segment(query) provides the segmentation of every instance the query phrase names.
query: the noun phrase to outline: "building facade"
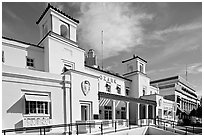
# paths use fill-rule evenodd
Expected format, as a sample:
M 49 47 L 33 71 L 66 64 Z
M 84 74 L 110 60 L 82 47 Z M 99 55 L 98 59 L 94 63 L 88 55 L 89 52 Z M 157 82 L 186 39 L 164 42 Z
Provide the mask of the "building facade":
M 130 102 L 139 103 L 145 105 L 147 104 L 156 107 L 156 101 L 146 100 L 129 96 L 131 90 L 132 80 L 118 74 L 112 73 L 102 70 L 97 67 L 96 57 L 93 50 L 89 50 L 87 58 L 85 56 L 85 50 L 80 48 L 76 39 L 76 31 L 79 21 L 69 16 L 50 5 L 49 5 L 36 23 L 39 25 L 40 33 L 40 40 L 38 44 L 33 44 L 4 37 L 2 39 L 2 97 L 2 115 L 3 121 L 2 125 L 3 129 L 14 128 L 38 126 L 74 123 L 81 121 L 85 121 L 122 120 L 129 121 L 130 114 L 129 111 Z M 152 117 L 155 110 L 152 109 L 144 113 L 151 113 Z M 67 132 L 66 127 L 62 132 Z M 85 63 L 85 58 L 87 62 L 87 66 Z M 90 59 L 93 55 L 94 59 Z
M 38 126 L 63 124 L 92 121 L 122 121 L 123 125 L 126 126 L 123 121 L 129 121 L 130 124 L 146 124 L 149 117 L 150 123 L 154 124 L 153 118 L 157 116 L 163 118 L 174 119 L 174 100 L 161 96 L 159 88 L 152 83 L 150 84 L 150 79 L 146 73 L 146 65 L 147 61 L 136 55 L 129 59 L 122 61 L 125 68 L 125 72 L 122 76 L 117 73 L 108 72 L 101 69 L 97 66 L 97 58 L 92 49 L 87 52 L 78 45 L 76 32 L 79 21 L 62 12 L 49 4 L 37 22 L 40 30 L 40 40 L 37 45 L 4 37 L 2 39 L 2 120 L 2 129 L 14 128 Z M 65 128 L 61 131 L 66 133 L 68 130 Z
M 193 109 L 197 109 L 198 105 L 198 98 L 195 90 L 191 84 L 180 76 L 172 76 L 174 77 L 170 77 L 153 81 L 150 82 L 150 84 L 155 86 L 159 87 L 160 95 L 164 96 L 164 98 L 172 101 L 176 104 L 175 105 L 176 112 L 174 112 L 174 115 L 176 119 L 184 117 L 190 113 Z

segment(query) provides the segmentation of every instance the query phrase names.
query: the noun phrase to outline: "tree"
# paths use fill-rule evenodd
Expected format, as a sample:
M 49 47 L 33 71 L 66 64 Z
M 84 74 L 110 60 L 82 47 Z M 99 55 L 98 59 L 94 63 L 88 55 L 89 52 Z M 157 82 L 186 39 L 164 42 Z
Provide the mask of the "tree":
M 202 118 L 202 108 L 203 107 L 199 106 L 196 111 L 197 111 L 197 116 L 198 118 Z

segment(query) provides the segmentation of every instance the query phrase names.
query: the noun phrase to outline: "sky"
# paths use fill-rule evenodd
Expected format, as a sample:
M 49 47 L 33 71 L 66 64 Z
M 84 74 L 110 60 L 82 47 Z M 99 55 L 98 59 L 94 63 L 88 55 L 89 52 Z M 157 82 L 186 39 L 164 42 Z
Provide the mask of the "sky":
M 98 59 L 98 65 L 101 66 L 102 55 L 101 38 L 102 40 L 101 32 L 103 29 L 103 61 L 104 69 L 109 70 L 123 74 L 125 73 L 125 68 L 121 61 L 131 58 L 135 54 L 141 57 L 147 61 L 146 71 L 151 80 L 155 80 L 172 76 L 179 75 L 185 78 L 186 68 L 188 73 L 188 81 L 193 84 L 199 96 L 202 94 L 202 2 L 143 2 L 133 2 L 129 3 L 121 2 L 96 2 L 92 3 L 88 2 L 83 3 L 77 2 L 51 2 L 51 4 L 71 16 L 80 21 L 77 30 L 77 34 L 79 46 L 87 51 L 90 49 L 94 49 Z M 39 18 L 47 6 L 47 2 L 40 3 L 38 2 L 27 2 L 20 3 L 8 2 L 2 2 L 2 35 L 11 38 L 31 43 L 36 44 L 40 41 L 39 30 L 36 22 Z

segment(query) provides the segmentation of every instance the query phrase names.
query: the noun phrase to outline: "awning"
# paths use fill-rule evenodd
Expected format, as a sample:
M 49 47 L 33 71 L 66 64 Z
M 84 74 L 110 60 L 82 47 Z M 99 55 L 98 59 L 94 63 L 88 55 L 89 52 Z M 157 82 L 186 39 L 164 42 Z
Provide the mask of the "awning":
M 48 96 L 44 95 L 25 95 L 26 102 L 27 101 L 39 101 L 46 102 L 50 102 L 50 98 Z
M 113 94 L 104 92 L 99 92 L 98 94 L 100 100 L 100 98 L 104 98 L 116 100 L 125 101 L 131 102 L 144 104 L 155 105 L 156 107 L 156 101 L 142 99 L 140 98 L 136 98 L 124 96 Z
M 185 111 L 179 107 L 177 107 L 177 111 L 179 111 L 183 113 Z

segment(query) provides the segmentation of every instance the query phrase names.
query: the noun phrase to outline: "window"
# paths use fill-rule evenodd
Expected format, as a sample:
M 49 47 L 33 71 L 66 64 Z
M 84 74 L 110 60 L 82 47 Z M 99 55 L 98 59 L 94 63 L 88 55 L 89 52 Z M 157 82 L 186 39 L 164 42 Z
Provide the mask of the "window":
M 63 72 L 65 72 L 71 69 L 73 69 L 73 66 L 69 64 L 64 64 Z
M 120 94 L 121 94 L 121 86 L 119 85 L 117 85 L 116 90 L 117 88 L 117 93 Z
M 2 62 L 4 63 L 5 62 L 4 51 L 2 51 Z
M 159 100 L 159 106 L 161 106 L 161 104 L 162 100 L 160 98 Z
M 111 92 L 111 87 L 110 83 L 106 83 L 106 91 Z
M 28 114 L 48 114 L 48 102 L 34 101 L 26 101 L 25 104 L 26 104 L 25 107 L 25 113 Z
M 121 107 L 121 119 L 126 119 L 126 108 L 125 107 Z
M 144 72 L 144 68 L 143 64 L 140 63 L 139 67 L 140 65 L 140 72 Z
M 60 35 L 66 38 L 70 38 L 70 28 L 68 24 L 66 25 L 68 26 L 66 26 L 62 24 L 60 27 L 61 34 Z
M 126 94 L 128 97 L 129 93 L 129 87 L 126 87 Z
M 146 93 L 146 88 L 143 88 L 143 97 Z
M 43 95 L 29 94 L 25 94 L 25 114 L 49 114 L 49 104 L 50 100 L 48 95 Z
M 104 112 L 104 118 L 107 119 L 112 119 L 112 107 L 110 106 L 104 106 L 105 111 Z
M 27 66 L 30 67 L 34 67 L 34 59 L 27 57 Z
M 150 91 L 150 94 L 152 94 L 152 91 Z
M 167 112 L 169 111 L 165 110 L 164 111 L 164 115 L 167 116 L 169 114 Z

